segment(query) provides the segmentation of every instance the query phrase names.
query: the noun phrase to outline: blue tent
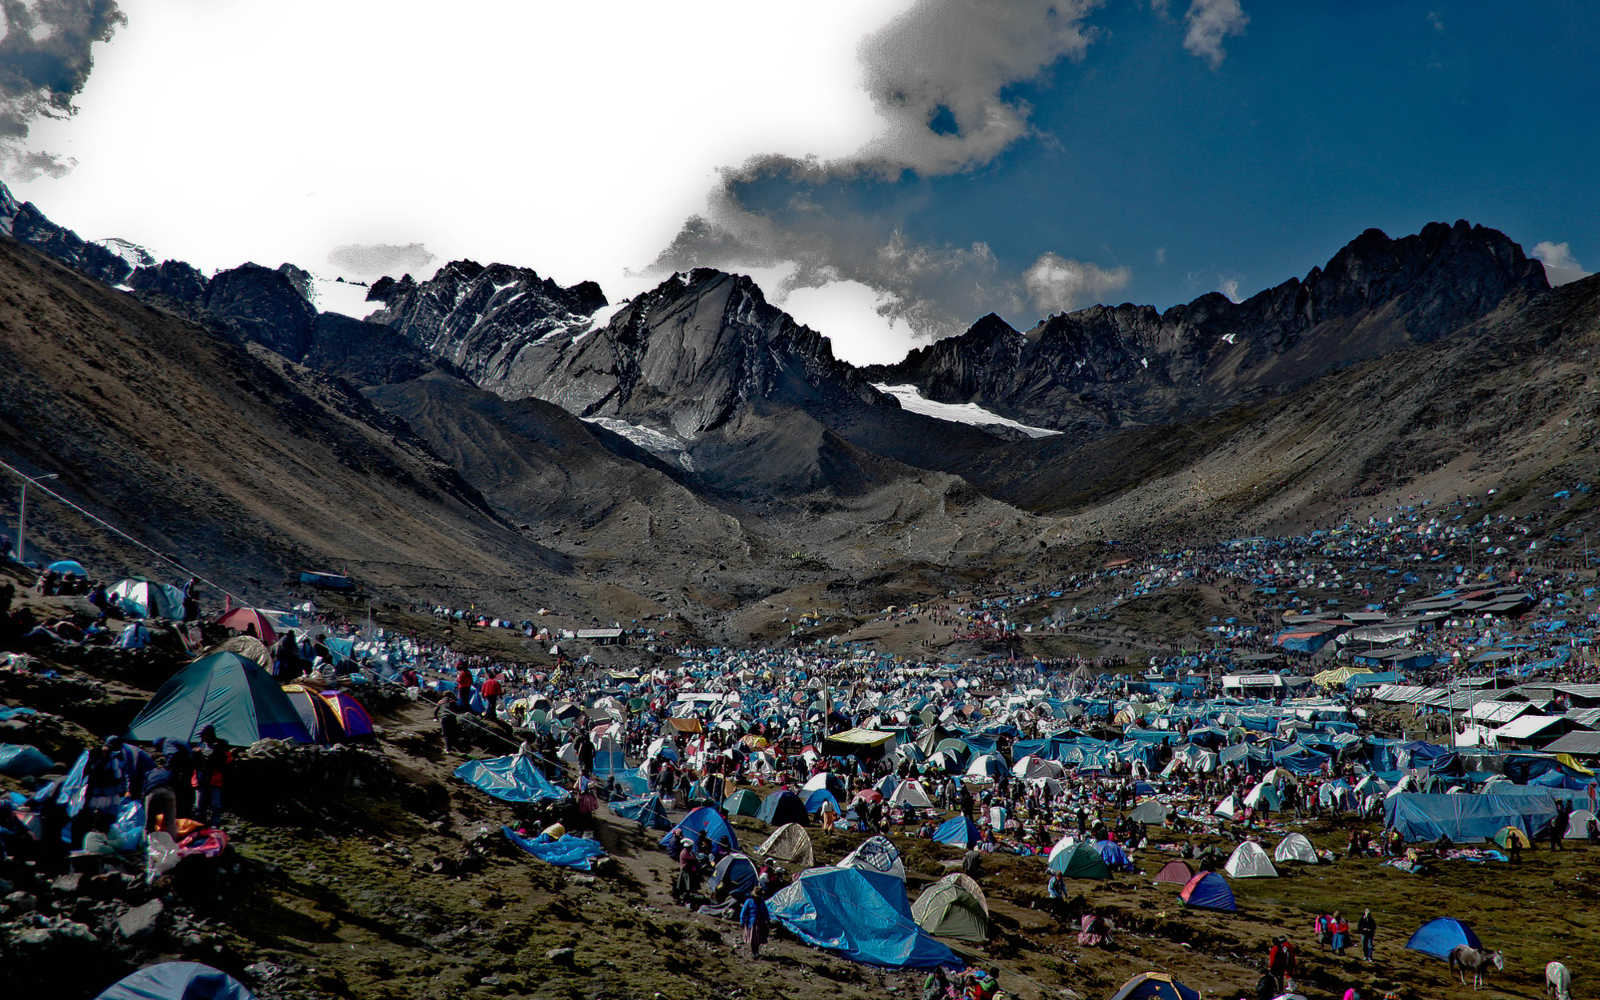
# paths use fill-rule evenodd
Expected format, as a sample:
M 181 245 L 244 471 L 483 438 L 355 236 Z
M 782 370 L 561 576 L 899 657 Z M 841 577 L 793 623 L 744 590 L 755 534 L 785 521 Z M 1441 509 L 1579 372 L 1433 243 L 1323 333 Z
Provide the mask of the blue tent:
M 1443 959 L 1447 958 L 1451 949 L 1462 944 L 1478 949 L 1482 949 L 1482 942 L 1468 925 L 1454 918 L 1440 917 L 1425 924 L 1416 931 L 1407 942 L 1405 948 Z
M 776 893 L 768 904 L 771 915 L 807 944 L 837 952 L 848 959 L 886 968 L 927 968 L 963 965 L 953 952 L 921 929 L 912 916 L 903 881 L 892 876 L 856 868 L 820 868 L 803 872 L 793 883 Z
M 1134 868 L 1131 860 L 1120 845 L 1110 839 L 1097 843 L 1095 847 L 1107 867 L 1115 871 L 1130 871 Z
M 747 855 L 735 853 L 724 857 L 716 866 L 707 884 L 708 891 L 715 895 L 719 887 L 726 886 L 727 894 L 740 898 L 747 897 L 753 890 L 758 880 L 758 868 Z
M 798 795 L 788 790 L 777 790 L 768 794 L 757 813 L 757 818 L 774 826 L 780 826 L 791 822 L 805 825 L 808 815 L 805 803 Z
M 1200 1000 L 1200 994 L 1175 979 L 1169 974 L 1150 972 L 1145 972 L 1132 977 L 1114 996 L 1111 1000 Z
M 544 833 L 533 839 L 524 838 L 508 827 L 502 826 L 503 832 L 512 843 L 538 859 L 554 865 L 587 871 L 592 869 L 592 859 L 605 855 L 604 849 L 597 841 L 568 835 L 554 840 Z
M 1224 878 L 1215 872 L 1203 872 L 1194 876 L 1179 893 L 1180 899 L 1189 907 L 1220 910 L 1228 912 L 1236 912 L 1236 902 L 1231 889 Z
M 610 807 L 613 813 L 622 818 L 637 821 L 641 826 L 661 830 L 668 830 L 672 826 L 659 795 L 652 794 L 643 797 L 612 803 Z
M 255 1000 L 254 994 L 227 974 L 206 965 L 187 962 L 166 962 L 138 970 L 109 987 L 95 1000 Z
M 458 777 L 495 798 L 510 802 L 558 801 L 567 797 L 566 792 L 549 782 L 535 765 L 533 759 L 525 755 L 519 754 L 510 756 L 471 761 L 458 767 L 454 773 Z
M 262 739 L 277 739 L 303 743 L 314 742 L 281 685 L 256 662 L 233 652 L 215 652 L 196 659 L 163 684 L 131 724 L 125 738 L 150 744 L 167 737 L 194 744 L 205 725 L 214 725 L 218 736 L 229 745 L 248 746 Z
M 1546 794 L 1437 794 L 1399 793 L 1385 799 L 1385 826 L 1397 830 L 1406 842 L 1435 842 L 1442 834 L 1457 843 L 1491 839 L 1504 826 L 1515 827 L 1532 838 L 1553 819 L 1556 813 L 1555 799 Z
M 830 791 L 819 789 L 809 793 L 803 806 L 808 814 L 816 814 L 823 808 L 824 804 L 832 802 L 835 815 L 843 815 L 844 811 L 836 798 Z
M 697 839 L 700 832 L 705 831 L 714 845 L 719 845 L 728 851 L 738 851 L 739 847 L 735 832 L 726 820 L 715 810 L 710 807 L 700 807 L 693 810 L 660 840 L 659 847 L 676 855 L 675 842 L 680 839 Z
M 942 824 L 935 832 L 934 839 L 939 842 L 969 848 L 976 844 L 980 837 L 981 831 L 977 824 L 964 816 L 956 816 Z

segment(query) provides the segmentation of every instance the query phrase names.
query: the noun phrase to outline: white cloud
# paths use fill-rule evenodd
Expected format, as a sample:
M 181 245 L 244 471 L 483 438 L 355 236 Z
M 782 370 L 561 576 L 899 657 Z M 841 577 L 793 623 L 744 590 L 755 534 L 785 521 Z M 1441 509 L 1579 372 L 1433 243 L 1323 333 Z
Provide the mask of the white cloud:
M 1586 277 L 1590 274 L 1572 257 L 1569 242 L 1556 243 L 1549 241 L 1543 241 L 1534 245 L 1530 254 L 1543 263 L 1547 279 L 1552 286 L 1557 286 Z
M 1432 11 L 1427 14 L 1427 18 L 1430 23 L 1437 32 L 1443 32 L 1446 28 L 1442 17 L 1442 13 L 1438 11 Z
M 1126 286 L 1131 278 L 1131 271 L 1125 266 L 1107 270 L 1091 264 L 1065 258 L 1053 253 L 1045 253 L 1023 275 L 1024 285 L 1034 304 L 1045 313 L 1064 312 L 1095 301 Z
M 1250 19 L 1243 11 L 1239 0 L 1193 0 L 1183 19 L 1187 28 L 1183 45 L 1188 52 L 1207 61 L 1213 70 L 1219 68 L 1226 55 L 1221 42 L 1226 36 L 1243 34 Z
M 327 261 L 346 276 L 359 277 L 397 276 L 405 271 L 421 277 L 424 268 L 436 258 L 422 243 L 413 242 L 405 245 L 381 244 L 351 244 L 334 247 L 327 256 Z
M 1235 303 L 1242 301 L 1238 279 L 1226 278 L 1219 277 L 1219 284 L 1217 290 L 1230 300 Z
M 1164 265 L 1166 261 L 1166 250 L 1164 247 L 1156 248 L 1155 255 L 1155 260 L 1158 265 Z

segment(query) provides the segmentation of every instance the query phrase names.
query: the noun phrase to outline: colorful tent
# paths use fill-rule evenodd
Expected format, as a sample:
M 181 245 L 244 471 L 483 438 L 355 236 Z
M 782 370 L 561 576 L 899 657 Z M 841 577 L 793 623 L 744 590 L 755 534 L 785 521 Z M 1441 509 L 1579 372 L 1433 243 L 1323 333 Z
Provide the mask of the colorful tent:
M 668 831 L 672 826 L 659 795 L 651 794 L 645 796 L 609 804 L 614 814 L 622 818 L 637 821 L 642 827 Z
M 531 757 L 521 754 L 471 761 L 458 767 L 454 772 L 455 776 L 497 799 L 510 802 L 558 801 L 567 797 L 567 793 L 550 782 L 540 771 Z
M 924 890 L 911 907 L 912 917 L 923 930 L 933 935 L 980 943 L 989 939 L 990 923 L 986 903 L 976 885 L 969 877 L 955 872 Z
M 978 842 L 981 832 L 977 824 L 964 816 L 955 816 L 941 825 L 935 832 L 934 838 L 937 842 L 970 848 Z
M 269 647 L 275 643 L 277 636 L 274 626 L 268 617 L 258 610 L 251 608 L 235 608 L 219 620 L 218 625 L 234 629 L 240 633 L 249 634 L 253 631 L 255 636 Z
M 277 682 L 256 663 L 230 651 L 203 655 L 178 672 L 159 689 L 129 727 L 127 739 L 148 744 L 167 737 L 194 744 L 204 726 L 213 725 L 220 739 L 233 746 L 248 746 L 262 739 L 280 739 L 303 743 L 314 742 L 294 706 Z
M 1086 841 L 1069 843 L 1069 838 L 1063 838 L 1051 851 L 1048 860 L 1048 867 L 1066 877 L 1102 879 L 1110 877 L 1111 871 L 1100 853 L 1093 844 Z
M 676 855 L 676 842 L 682 839 L 696 840 L 703 830 L 715 845 L 720 845 L 725 851 L 739 851 L 736 834 L 727 821 L 714 808 L 702 806 L 693 810 L 664 836 L 659 843 L 660 848 Z
M 1158 872 L 1154 882 L 1175 884 L 1183 886 L 1193 879 L 1195 874 L 1191 867 L 1183 860 L 1174 860 L 1165 864 Z
M 1232 890 L 1222 876 L 1214 872 L 1203 872 L 1194 876 L 1179 893 L 1180 900 L 1190 907 L 1201 909 L 1211 909 L 1229 912 L 1236 912 L 1237 908 Z
M 791 871 L 797 871 L 812 867 L 814 863 L 814 849 L 808 833 L 801 824 L 790 823 L 779 827 L 756 849 L 758 855 Z
M 376 729 L 369 713 L 351 694 L 343 691 L 324 691 L 319 694 L 333 709 L 345 731 L 346 735 L 353 738 L 373 734 Z
M 1112 998 L 1112 1000 L 1200 1000 L 1200 994 L 1178 981 L 1168 974 L 1152 972 L 1145 972 L 1132 977 Z
M 254 994 L 227 974 L 209 966 L 188 962 L 165 962 L 140 969 L 114 984 L 98 996 L 95 1000 L 255 1000 Z
M 332 706 L 315 693 L 298 684 L 285 685 L 283 689 L 314 742 L 320 744 L 330 744 L 344 741 L 346 733 Z
M 183 616 L 181 592 L 174 587 L 141 578 L 122 580 L 109 589 L 108 595 L 113 605 L 121 609 L 126 616 L 137 618 L 163 618 L 180 621 Z
M 1244 841 L 1233 851 L 1225 865 L 1225 871 L 1230 877 L 1237 878 L 1260 877 L 1277 877 L 1278 873 L 1268 856 L 1260 844 L 1254 841 Z
M 723 810 L 731 816 L 758 816 L 763 801 L 755 792 L 748 789 L 742 789 L 727 797 L 723 803 Z
M 904 881 L 906 876 L 900 853 L 886 837 L 879 835 L 869 838 L 839 862 L 839 867 L 860 868 L 890 875 Z
M 1482 949 L 1482 942 L 1467 924 L 1453 918 L 1439 917 L 1421 926 L 1410 938 L 1405 947 L 1441 959 L 1448 958 L 1450 950 L 1459 945 L 1467 945 L 1473 948 Z
M 1521 830 L 1512 826 L 1505 826 L 1494 835 L 1493 840 L 1500 848 L 1509 849 L 1514 841 L 1522 848 L 1529 849 L 1532 845 L 1527 835 Z
M 804 824 L 808 817 L 805 802 L 793 792 L 785 789 L 770 792 L 762 803 L 757 815 L 760 820 L 774 826 L 779 826 L 790 823 Z
M 774 895 L 768 906 L 771 915 L 807 944 L 836 952 L 849 959 L 885 968 L 932 968 L 938 966 L 962 966 L 961 960 L 946 946 L 929 936 L 912 917 L 903 882 L 893 877 L 861 869 L 831 867 L 804 872 L 792 883 Z

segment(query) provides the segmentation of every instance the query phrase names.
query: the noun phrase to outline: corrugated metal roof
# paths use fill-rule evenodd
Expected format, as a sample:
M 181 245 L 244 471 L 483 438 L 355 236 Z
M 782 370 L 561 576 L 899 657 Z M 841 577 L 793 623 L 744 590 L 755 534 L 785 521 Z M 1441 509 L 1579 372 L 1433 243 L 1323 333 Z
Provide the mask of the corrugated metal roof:
M 1567 753 L 1580 756 L 1600 756 L 1600 732 L 1575 731 L 1560 737 L 1544 748 L 1545 753 Z

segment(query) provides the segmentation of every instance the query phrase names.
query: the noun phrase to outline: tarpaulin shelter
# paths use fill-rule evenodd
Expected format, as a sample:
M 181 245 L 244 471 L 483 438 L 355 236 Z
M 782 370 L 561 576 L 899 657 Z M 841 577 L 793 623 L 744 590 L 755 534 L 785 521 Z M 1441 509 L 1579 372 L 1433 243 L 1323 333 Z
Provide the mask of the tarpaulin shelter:
M 696 840 L 703 830 L 714 845 L 721 845 L 724 850 L 731 851 L 739 850 L 736 834 L 727 821 L 712 807 L 699 807 L 690 812 L 661 839 L 659 846 L 670 853 L 676 854 L 676 842 L 681 839 Z
M 861 869 L 832 867 L 809 870 L 774 895 L 768 906 L 770 915 L 806 943 L 862 963 L 889 968 L 931 968 L 939 966 L 960 967 L 963 963 L 950 949 L 926 933 L 912 917 L 903 882 L 893 877 Z
M 1293 861 L 1314 864 L 1320 863 L 1314 847 L 1306 836 L 1300 833 L 1290 833 L 1283 838 L 1277 846 L 1274 853 L 1274 860 L 1281 862 Z
M 809 816 L 805 802 L 793 792 L 786 789 L 779 789 L 768 794 L 761 804 L 756 818 L 773 826 L 779 826 L 790 823 L 804 824 Z
M 1467 924 L 1455 918 L 1441 917 L 1428 922 L 1415 931 L 1406 944 L 1405 948 L 1443 959 L 1447 958 L 1451 949 L 1460 945 L 1466 945 L 1476 949 L 1482 949 L 1482 942 Z
M 257 1000 L 253 993 L 226 973 L 206 965 L 189 962 L 165 962 L 143 968 L 123 978 L 100 994 L 95 1000 Z
M 55 768 L 54 762 L 46 755 L 31 745 L 0 743 L 0 774 L 16 777 L 34 776 L 47 773 Z
M 754 792 L 748 789 L 742 789 L 727 797 L 723 803 L 723 809 L 731 816 L 758 816 L 762 803 L 761 798 Z
M 174 620 L 182 620 L 182 593 L 174 587 L 141 578 L 133 578 L 120 581 L 108 590 L 108 598 L 129 617 L 142 618 L 164 618 Z
M 1068 838 L 1064 838 L 1052 848 L 1048 858 L 1048 867 L 1066 877 L 1101 879 L 1110 877 L 1110 868 L 1094 845 L 1086 841 L 1068 844 Z
M 981 835 L 981 830 L 975 822 L 963 816 L 955 816 L 938 827 L 933 837 L 937 842 L 969 848 L 977 843 Z
M 319 694 L 333 709 L 347 736 L 352 738 L 373 734 L 376 728 L 369 713 L 352 695 L 343 691 L 324 691 Z
M 126 735 L 128 740 L 151 743 L 167 737 L 194 744 L 204 726 L 213 725 L 220 739 L 233 746 L 248 746 L 262 739 L 277 739 L 303 743 L 314 742 L 295 708 L 276 680 L 254 662 L 230 651 L 204 655 L 183 668 L 162 686 L 133 721 Z
M 1167 883 L 1183 886 L 1193 879 L 1195 874 L 1192 868 L 1184 860 L 1174 860 L 1166 863 L 1158 872 L 1154 881 L 1158 883 Z
M 502 827 L 503 833 L 514 845 L 540 860 L 558 866 L 587 871 L 591 870 L 593 859 L 604 855 L 604 848 L 596 841 L 569 835 L 554 840 L 544 833 L 533 839 L 523 837 L 508 827 Z
M 1226 873 L 1233 878 L 1262 877 L 1277 877 L 1278 873 L 1267 854 L 1259 843 L 1247 840 L 1239 844 L 1231 854 L 1225 866 Z
M 896 734 L 867 728 L 855 728 L 827 736 L 823 741 L 821 749 L 825 756 L 848 756 L 852 755 L 865 759 L 877 759 L 893 746 Z
M 925 931 L 936 936 L 981 943 L 989 938 L 990 924 L 986 902 L 970 877 L 954 872 L 923 891 L 911 907 L 911 913 L 917 924 Z
M 1203 872 L 1194 876 L 1179 893 L 1180 900 L 1190 907 L 1235 912 L 1237 908 L 1232 890 L 1222 876 L 1214 872 Z
M 1385 802 L 1385 826 L 1397 830 L 1406 842 L 1428 842 L 1446 836 L 1455 843 L 1489 840 L 1504 826 L 1514 826 L 1530 836 L 1535 835 L 1553 819 L 1556 813 L 1555 800 L 1546 794 L 1507 794 L 1491 793 L 1478 795 L 1401 793 L 1390 795 Z
M 1200 1000 L 1200 994 L 1165 973 L 1145 972 L 1132 977 L 1112 998 L 1112 1000 Z
M 495 798 L 510 802 L 558 801 L 567 797 L 567 793 L 551 783 L 537 767 L 532 757 L 521 754 L 466 762 L 455 770 L 455 776 Z
M 779 827 L 755 850 L 758 855 L 791 871 L 797 871 L 812 867 L 814 863 L 814 849 L 808 833 L 801 824 L 791 823 Z
M 643 827 L 661 830 L 669 830 L 672 826 L 659 795 L 652 794 L 609 804 L 611 811 L 621 818 L 635 821 Z
M 241 607 L 233 609 L 221 618 L 218 624 L 245 634 L 252 633 L 269 647 L 276 641 L 277 633 L 270 619 L 258 609 Z
M 860 868 L 890 875 L 904 881 L 906 873 L 899 851 L 885 836 L 875 835 L 862 842 L 859 846 L 839 862 L 839 867 Z
M 1120 844 L 1109 839 L 1098 842 L 1094 846 L 1107 866 L 1114 871 L 1132 871 L 1133 863 Z

